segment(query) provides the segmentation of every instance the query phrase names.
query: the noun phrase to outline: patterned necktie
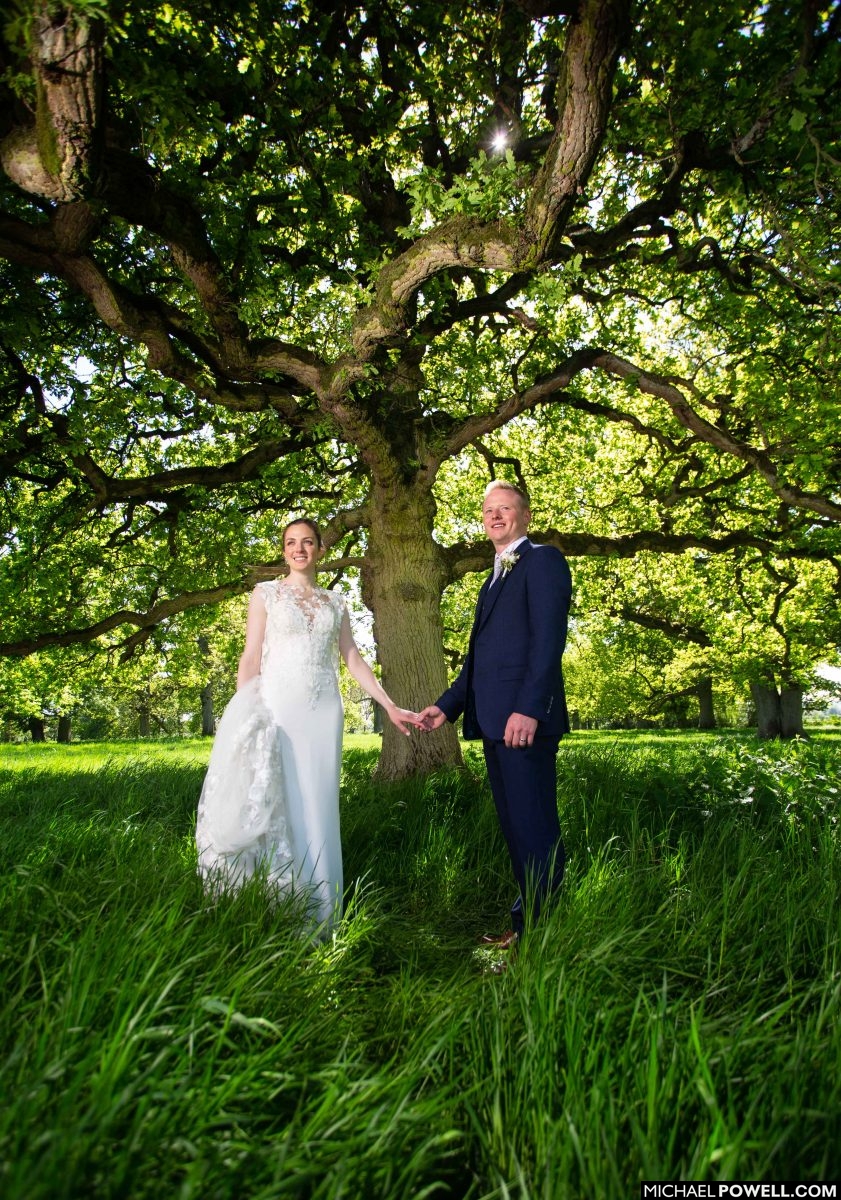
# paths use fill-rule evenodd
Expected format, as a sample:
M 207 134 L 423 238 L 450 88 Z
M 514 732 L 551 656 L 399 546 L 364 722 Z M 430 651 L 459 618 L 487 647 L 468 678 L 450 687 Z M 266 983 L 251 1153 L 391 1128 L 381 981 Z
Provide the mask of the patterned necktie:
M 495 555 L 494 561 L 493 576 L 489 587 L 493 587 L 500 576 L 502 570 L 501 561 L 499 555 Z

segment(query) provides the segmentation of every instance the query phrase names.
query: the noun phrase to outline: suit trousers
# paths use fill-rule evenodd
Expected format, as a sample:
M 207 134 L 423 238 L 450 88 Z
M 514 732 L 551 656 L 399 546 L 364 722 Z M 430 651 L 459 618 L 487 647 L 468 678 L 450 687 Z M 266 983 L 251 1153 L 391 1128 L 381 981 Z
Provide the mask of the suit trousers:
M 564 875 L 565 851 L 558 820 L 556 762 L 559 739 L 537 737 L 530 747 L 509 749 L 504 742 L 483 738 L 483 746 L 490 785 L 520 894 L 511 911 L 513 930 L 522 936 L 526 913 L 536 919 L 548 896 L 560 886 Z

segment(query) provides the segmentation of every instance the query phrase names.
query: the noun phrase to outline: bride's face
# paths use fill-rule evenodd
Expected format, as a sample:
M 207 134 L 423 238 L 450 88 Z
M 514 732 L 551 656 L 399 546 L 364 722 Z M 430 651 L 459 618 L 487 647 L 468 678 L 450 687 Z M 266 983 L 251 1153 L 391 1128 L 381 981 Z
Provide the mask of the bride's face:
M 308 572 L 313 568 L 320 555 L 317 539 L 311 528 L 304 523 L 292 525 L 286 532 L 283 550 L 284 558 L 291 571 Z

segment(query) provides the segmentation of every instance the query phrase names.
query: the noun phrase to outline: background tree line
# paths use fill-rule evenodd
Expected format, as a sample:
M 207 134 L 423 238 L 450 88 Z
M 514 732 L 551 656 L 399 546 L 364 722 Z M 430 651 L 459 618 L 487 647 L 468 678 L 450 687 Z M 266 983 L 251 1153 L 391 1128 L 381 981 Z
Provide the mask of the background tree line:
M 615 0 L 289 4 L 131 4 L 19 2 L 4 27 L 0 119 L 0 368 L 4 529 L 0 571 L 6 687 L 10 696 L 51 677 L 55 712 L 70 705 L 57 684 L 90 697 L 103 662 L 123 680 L 164 656 L 172 686 L 200 692 L 230 651 L 229 631 L 209 639 L 213 608 L 278 572 L 277 531 L 290 509 L 319 515 L 327 529 L 329 580 L 357 571 L 388 691 L 414 708 L 437 696 L 462 646 L 475 576 L 490 560 L 476 515 L 483 482 L 500 473 L 523 481 L 534 498 L 535 534 L 571 556 L 578 587 L 571 674 L 585 715 L 604 679 L 633 716 L 662 695 L 706 695 L 716 679 L 750 692 L 767 733 L 792 731 L 815 665 L 836 650 L 841 462 L 836 434 L 839 321 L 838 3 L 673 5 Z M 457 760 L 456 735 L 407 740 L 385 732 L 379 773 L 391 777 Z
M 763 737 L 802 735 L 804 717 L 815 716 L 841 697 L 839 685 L 825 678 L 822 668 L 838 659 L 838 609 L 831 572 L 824 563 L 795 580 L 756 555 L 744 563 L 720 556 L 661 557 L 648 553 L 619 564 L 611 560 L 579 563 L 576 584 L 578 597 L 564 666 L 574 727 L 617 728 L 753 726 Z M 161 626 L 128 662 L 84 648 L 50 650 L 0 665 L 0 740 L 59 740 L 213 734 L 216 718 L 234 690 L 245 610 L 244 597 Z M 444 596 L 445 646 L 452 669 L 458 667 L 472 616 L 474 588 L 469 580 Z M 348 732 L 384 732 L 378 712 L 344 670 L 341 679 Z M 357 601 L 356 636 L 373 659 L 369 622 Z M 735 602 L 728 589 L 740 588 Z

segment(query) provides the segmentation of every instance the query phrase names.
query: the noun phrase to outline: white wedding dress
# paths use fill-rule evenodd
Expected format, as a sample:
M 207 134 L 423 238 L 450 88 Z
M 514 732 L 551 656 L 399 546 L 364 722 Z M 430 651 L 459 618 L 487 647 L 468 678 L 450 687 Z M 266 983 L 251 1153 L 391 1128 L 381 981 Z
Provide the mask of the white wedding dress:
M 220 720 L 198 808 L 196 836 L 200 872 L 211 889 L 236 886 L 258 869 L 265 869 L 270 883 L 281 890 L 294 890 L 308 895 L 313 921 L 328 928 L 341 914 L 343 880 L 339 817 L 339 785 L 343 723 L 343 708 L 338 686 L 338 640 L 345 604 L 340 594 L 318 588 L 306 599 L 293 587 L 274 580 L 257 586 L 267 609 L 260 674 L 238 689 Z

